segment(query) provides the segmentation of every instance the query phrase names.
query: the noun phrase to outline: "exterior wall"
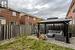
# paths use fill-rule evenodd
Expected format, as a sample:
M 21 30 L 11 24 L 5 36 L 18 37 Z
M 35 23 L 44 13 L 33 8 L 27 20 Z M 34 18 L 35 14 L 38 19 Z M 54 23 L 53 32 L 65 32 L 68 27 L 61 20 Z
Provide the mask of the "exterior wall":
M 75 26 L 75 12 L 72 11 L 75 11 L 75 1 L 73 0 L 71 4 L 73 4 L 69 7 L 71 7 L 69 10 L 68 15 L 67 13 L 67 18 L 71 18 L 72 19 L 71 24 L 74 24 Z
M 42 19 L 27 14 L 22 14 L 19 12 L 10 9 L 7 9 L 7 8 L 2 8 L 2 7 L 0 8 L 0 17 L 3 17 L 5 19 L 7 24 L 6 25 L 4 25 L 6 27 L 4 33 L 6 33 L 8 38 L 8 34 L 12 34 L 13 37 L 15 35 L 16 37 L 17 33 L 26 33 L 30 35 L 31 34 L 37 33 L 37 31 L 38 29 L 37 29 L 37 23 L 39 21 Z M 13 14 L 11 13 L 16 12 L 16 17 L 14 13 L 14 17 Z M 8 23 L 11 23 L 11 24 L 8 24 Z M 12 25 L 12 24 L 15 24 L 15 25 Z M 16 24 L 18 24 L 17 26 Z M 11 33 L 9 33 L 10 31 Z M 15 24 L 15 23 L 17 23 Z M 4 36 L 6 36 L 4 35 Z M 1 19 L 1 18 L 0 18 Z M 2 27 L 2 26 L 1 26 Z M 6 31 L 6 32 L 5 32 Z
M 72 21 L 70 22 L 69 31 L 73 34 L 71 35 L 75 37 L 75 0 L 72 0 L 72 2 L 70 6 L 69 10 L 66 17 L 72 19 Z
M 21 16 L 21 23 L 25 24 L 36 25 L 39 20 L 40 22 L 40 18 L 32 17 L 34 16 L 25 15 L 23 16 Z
M 0 8 L 0 16 L 4 17 L 6 19 L 7 23 L 16 21 L 18 24 L 19 20 L 18 22 L 19 18 L 18 17 L 19 15 L 19 13 L 16 13 L 16 16 L 14 16 L 13 17 L 12 12 L 15 12 L 13 11 L 8 9 L 2 8 Z
M 40 18 L 35 17 L 28 15 L 24 15 L 20 16 L 20 12 L 16 12 L 16 11 L 4 8 L 0 8 L 0 16 L 4 17 L 6 19 L 7 23 L 14 23 L 14 22 L 18 24 L 28 24 L 33 25 L 38 24 L 36 23 L 41 20 L 39 20 Z M 16 17 L 15 14 L 13 17 L 13 14 L 11 13 L 15 12 L 16 13 Z

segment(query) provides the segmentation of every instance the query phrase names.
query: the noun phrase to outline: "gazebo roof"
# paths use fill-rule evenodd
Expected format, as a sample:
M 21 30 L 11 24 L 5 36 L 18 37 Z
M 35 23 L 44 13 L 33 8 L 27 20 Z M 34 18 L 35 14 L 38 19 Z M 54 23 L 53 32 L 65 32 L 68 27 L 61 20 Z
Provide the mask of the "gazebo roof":
M 42 24 L 43 23 L 62 23 L 71 21 L 71 19 L 60 18 L 58 19 L 53 19 L 49 20 L 39 21 L 38 23 Z

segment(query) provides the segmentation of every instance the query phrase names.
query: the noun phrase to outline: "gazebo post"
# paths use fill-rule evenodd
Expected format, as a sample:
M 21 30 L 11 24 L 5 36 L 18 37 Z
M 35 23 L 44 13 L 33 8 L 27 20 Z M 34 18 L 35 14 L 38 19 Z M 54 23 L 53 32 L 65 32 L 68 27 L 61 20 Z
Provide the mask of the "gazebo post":
M 37 38 L 39 38 L 40 34 L 39 28 L 40 30 L 40 24 L 38 22 L 38 29 Z
M 69 38 L 68 28 L 68 24 L 70 23 L 66 23 L 66 43 L 70 43 Z
M 65 22 L 64 25 L 64 30 L 65 28 L 64 32 L 66 39 L 66 43 L 70 43 L 69 40 L 68 28 L 68 24 L 70 23 Z
M 44 25 L 45 35 L 46 33 L 46 22 Z
M 66 33 L 65 24 L 66 23 L 62 23 L 64 24 L 63 32 L 64 34 L 62 35 L 66 36 L 65 33 Z

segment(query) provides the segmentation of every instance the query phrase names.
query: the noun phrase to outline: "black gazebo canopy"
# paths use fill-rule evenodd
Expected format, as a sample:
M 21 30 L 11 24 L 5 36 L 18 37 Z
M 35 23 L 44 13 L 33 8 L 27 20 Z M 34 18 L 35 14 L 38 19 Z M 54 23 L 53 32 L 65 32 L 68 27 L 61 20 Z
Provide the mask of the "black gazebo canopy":
M 68 19 L 58 18 L 60 19 L 53 19 L 41 21 L 38 22 L 38 30 L 37 37 L 41 36 L 40 35 L 40 30 L 39 32 L 40 26 L 40 24 L 44 24 L 45 28 L 44 30 L 46 35 L 46 24 L 62 24 L 60 23 L 64 24 L 64 28 L 63 33 L 64 33 L 64 37 L 66 37 L 66 43 L 69 43 L 69 39 L 68 28 L 69 22 L 72 20 Z

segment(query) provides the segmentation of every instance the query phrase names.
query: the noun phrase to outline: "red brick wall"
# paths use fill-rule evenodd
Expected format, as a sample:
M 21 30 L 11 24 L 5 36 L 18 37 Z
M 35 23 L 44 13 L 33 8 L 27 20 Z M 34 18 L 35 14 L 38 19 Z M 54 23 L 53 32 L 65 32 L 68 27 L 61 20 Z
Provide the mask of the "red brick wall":
M 70 7 L 72 8 L 68 10 L 70 10 L 67 16 L 67 17 L 72 19 L 72 23 L 70 24 L 74 24 L 75 23 L 74 19 L 75 21 L 75 12 L 73 12 L 75 9 L 75 2 L 71 2 L 74 4 Z
M 36 18 L 31 16 L 25 15 L 23 16 L 21 16 L 21 18 L 20 22 L 24 24 L 31 24 L 32 25 L 37 24 L 38 19 Z M 33 19 L 35 18 L 36 20 Z
M 37 24 L 37 21 L 39 21 L 38 18 L 34 17 L 29 15 L 25 15 L 20 17 L 20 13 L 16 12 L 16 16 L 12 16 L 12 12 L 15 12 L 13 11 L 8 9 L 2 8 L 3 10 L 0 11 L 0 16 L 2 16 L 6 19 L 7 23 L 10 22 L 14 22 L 14 21 L 19 24 L 29 24 L 34 25 L 32 24 Z M 33 19 L 35 18 L 35 20 Z
M 75 12 L 72 11 L 75 9 L 75 4 L 74 4 L 68 15 L 68 16 L 73 18 L 74 16 L 75 18 Z
M 18 21 L 19 19 L 18 20 L 19 13 L 16 12 L 16 16 L 12 16 L 12 12 L 15 12 L 8 9 L 2 8 L 1 7 L 2 10 L 0 12 L 0 16 L 4 17 L 5 18 L 7 22 L 14 22 L 12 21 L 20 22 Z
M 75 37 L 75 0 L 72 0 L 72 2 L 68 12 L 67 17 L 68 18 L 72 19 L 72 21 L 70 23 L 69 28 L 69 32 L 73 34 L 71 35 Z

